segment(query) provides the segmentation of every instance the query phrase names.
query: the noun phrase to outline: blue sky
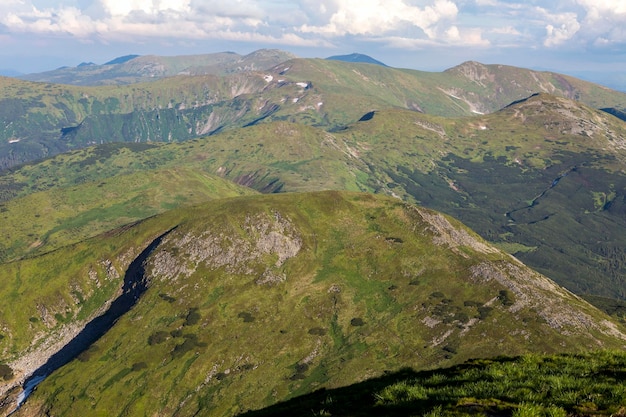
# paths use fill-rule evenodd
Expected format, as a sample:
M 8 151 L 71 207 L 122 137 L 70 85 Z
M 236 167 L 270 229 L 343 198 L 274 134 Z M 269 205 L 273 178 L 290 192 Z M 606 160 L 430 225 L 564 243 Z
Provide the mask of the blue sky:
M 505 64 L 570 73 L 626 73 L 626 0 L 267 0 L 2 0 L 0 7 L 0 68 L 34 72 L 87 62 L 103 63 L 120 55 L 133 54 L 178 55 L 232 51 L 244 54 L 262 48 L 277 48 L 290 51 L 301 57 L 319 57 L 356 52 L 365 53 L 392 66 L 425 70 L 441 70 L 468 60 Z

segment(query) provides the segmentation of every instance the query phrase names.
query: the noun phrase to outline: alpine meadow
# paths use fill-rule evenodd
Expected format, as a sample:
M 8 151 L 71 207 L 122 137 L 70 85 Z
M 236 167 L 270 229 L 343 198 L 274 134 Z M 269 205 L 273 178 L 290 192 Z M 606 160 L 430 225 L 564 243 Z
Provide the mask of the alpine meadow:
M 395 68 L 360 53 L 323 59 L 301 58 L 281 50 L 263 49 L 243 56 L 232 52 L 182 56 L 126 55 L 102 65 L 92 64 L 0 79 L 0 334 L 0 415 L 5 416 L 512 416 L 624 416 L 626 410 L 626 93 L 559 73 L 468 61 L 439 73 Z

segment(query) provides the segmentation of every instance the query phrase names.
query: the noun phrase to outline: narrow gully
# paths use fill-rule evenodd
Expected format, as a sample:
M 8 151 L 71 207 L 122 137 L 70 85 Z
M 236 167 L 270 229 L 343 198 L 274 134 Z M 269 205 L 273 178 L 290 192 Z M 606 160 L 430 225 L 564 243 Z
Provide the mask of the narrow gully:
M 145 276 L 144 263 L 150 254 L 173 229 L 172 228 L 151 242 L 131 263 L 126 271 L 121 295 L 112 302 L 108 310 L 88 323 L 70 342 L 49 358 L 47 362 L 34 371 L 25 381 L 22 386 L 22 390 L 17 399 L 15 408 L 8 415 L 15 413 L 24 403 L 37 386 L 48 376 L 53 372 L 68 363 L 79 355 L 110 330 L 117 320 L 132 308 L 147 289 L 148 283 Z

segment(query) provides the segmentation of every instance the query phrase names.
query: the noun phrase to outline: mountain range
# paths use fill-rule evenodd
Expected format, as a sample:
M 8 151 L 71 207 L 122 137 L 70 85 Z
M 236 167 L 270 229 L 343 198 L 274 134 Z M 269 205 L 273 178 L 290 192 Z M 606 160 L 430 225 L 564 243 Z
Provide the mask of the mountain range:
M 423 413 L 436 406 L 409 395 L 411 381 L 382 388 L 418 371 L 440 369 L 451 378 L 467 363 L 507 355 L 576 353 L 625 347 L 620 307 L 626 293 L 626 155 L 625 94 L 560 74 L 469 62 L 437 74 L 340 59 L 299 59 L 279 51 L 262 50 L 244 57 L 231 53 L 192 57 L 123 57 L 103 65 L 88 64 L 50 72 L 42 83 L 0 77 L 0 110 L 4 127 L 0 179 L 0 297 L 5 308 L 0 309 L 0 409 L 6 415 L 37 386 L 15 415 L 235 415 L 265 411 L 328 390 L 317 410 L 332 409 L 331 395 L 363 395 L 372 383 L 378 391 L 366 403 L 391 415 L 407 415 L 398 400 Z M 484 403 L 467 394 L 463 398 L 488 415 L 512 415 L 524 407 L 490 393 Z M 588 415 L 591 406 L 547 400 L 543 415 Z M 614 403 L 591 402 L 597 411 L 619 413 L 620 396 L 613 393 Z M 162 68 L 144 84 L 138 68 Z M 604 352 L 591 362 L 622 360 Z M 53 77 L 68 77 L 79 85 L 56 84 Z

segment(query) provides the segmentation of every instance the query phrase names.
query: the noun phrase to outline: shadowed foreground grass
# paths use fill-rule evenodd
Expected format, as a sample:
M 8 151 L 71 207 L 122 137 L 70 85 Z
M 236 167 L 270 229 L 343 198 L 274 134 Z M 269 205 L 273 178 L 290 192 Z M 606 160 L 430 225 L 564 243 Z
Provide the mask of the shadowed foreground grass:
M 289 415 L 310 416 L 507 416 L 515 417 L 536 416 L 626 416 L 626 353 L 615 351 L 602 351 L 587 354 L 542 356 L 536 355 L 475 360 L 451 368 L 417 372 L 408 369 L 347 387 L 331 390 L 321 390 L 262 410 L 245 413 L 245 417 Z

